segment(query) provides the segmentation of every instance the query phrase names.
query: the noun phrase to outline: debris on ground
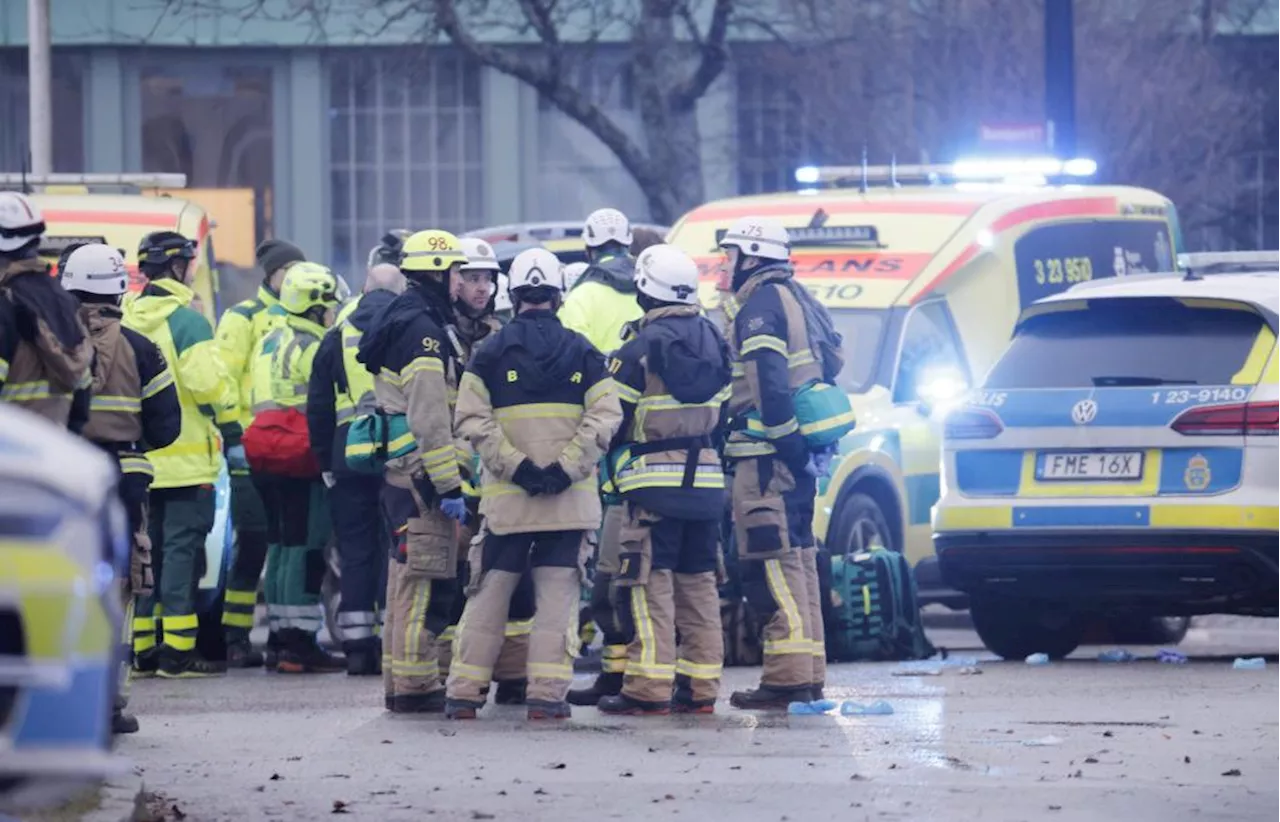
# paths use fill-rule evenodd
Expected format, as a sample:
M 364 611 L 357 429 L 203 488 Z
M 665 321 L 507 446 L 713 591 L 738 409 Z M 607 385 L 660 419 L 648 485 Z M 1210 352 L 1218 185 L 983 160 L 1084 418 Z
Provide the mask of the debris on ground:
M 1236 658 L 1233 663 L 1232 668 L 1238 670 L 1264 670 L 1266 667 L 1266 660 L 1262 657 L 1254 657 L 1252 658 Z
M 844 716 L 858 716 L 891 715 L 895 712 L 890 703 L 884 700 L 878 700 L 869 704 L 865 704 L 852 701 L 846 701 L 840 707 L 840 713 Z
M 1242 776 L 1242 772 L 1238 769 L 1233 768 L 1226 771 L 1221 774 L 1222 776 L 1237 777 Z
M 821 708 L 820 703 L 812 702 L 802 702 L 797 701 L 789 703 L 787 711 L 790 715 L 821 715 L 827 712 Z
M 1029 665 L 1045 665 L 1049 664 L 1050 660 L 1048 655 L 1044 653 L 1033 653 L 1025 658 L 1025 663 Z
M 548 763 L 544 768 L 552 770 L 563 770 L 567 768 L 567 764 L 563 762 L 556 762 L 552 763 Z
M 1136 657 L 1133 653 L 1125 649 L 1112 649 L 1100 652 L 1097 657 L 1098 662 L 1113 663 L 1122 663 L 1135 661 Z
M 349 813 L 348 804 L 341 800 L 333 800 L 331 814 L 344 814 Z
M 1160 649 L 1157 653 L 1156 658 L 1157 662 L 1163 664 L 1185 664 L 1189 661 L 1186 655 L 1178 651 L 1171 649 Z
M 1064 740 L 1062 738 L 1052 735 L 1023 741 L 1023 745 L 1029 747 L 1040 747 L 1057 746 L 1062 744 Z

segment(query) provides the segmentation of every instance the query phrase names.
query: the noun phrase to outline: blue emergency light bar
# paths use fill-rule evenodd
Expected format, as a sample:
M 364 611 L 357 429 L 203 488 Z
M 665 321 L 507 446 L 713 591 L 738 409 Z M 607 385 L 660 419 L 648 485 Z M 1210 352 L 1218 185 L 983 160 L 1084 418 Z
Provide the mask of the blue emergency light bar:
M 869 183 L 929 182 L 956 181 L 1021 182 L 1035 181 L 1042 185 L 1051 178 L 1089 178 L 1097 173 L 1097 162 L 1088 158 L 1076 158 L 1065 160 L 1052 157 L 1025 157 L 1021 158 L 963 158 L 948 164 L 886 165 L 868 166 L 801 166 L 794 171 L 795 182 L 804 186 L 853 184 L 865 181 Z

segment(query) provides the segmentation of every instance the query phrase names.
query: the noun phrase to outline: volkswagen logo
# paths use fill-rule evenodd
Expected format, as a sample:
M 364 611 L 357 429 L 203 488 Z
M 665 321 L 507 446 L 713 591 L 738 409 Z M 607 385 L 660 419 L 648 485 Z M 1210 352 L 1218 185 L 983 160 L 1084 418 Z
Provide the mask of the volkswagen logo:
M 1072 408 L 1071 415 L 1073 422 L 1078 425 L 1085 425 L 1091 423 L 1095 418 L 1098 410 L 1096 402 L 1090 399 L 1086 399 L 1078 402 Z

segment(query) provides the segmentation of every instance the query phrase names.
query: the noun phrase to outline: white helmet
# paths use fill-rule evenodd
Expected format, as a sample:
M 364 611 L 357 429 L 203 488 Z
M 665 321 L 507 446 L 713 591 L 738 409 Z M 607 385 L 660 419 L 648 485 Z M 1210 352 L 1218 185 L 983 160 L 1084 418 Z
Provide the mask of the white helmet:
M 38 240 L 46 228 L 41 212 L 26 196 L 18 192 L 2 191 L 0 195 L 0 252 L 11 252 L 16 251 Z
M 786 229 L 775 219 L 764 217 L 744 217 L 733 223 L 720 242 L 720 247 L 737 247 L 742 254 L 777 261 L 787 261 L 790 257 L 790 240 Z
M 628 218 L 621 212 L 612 208 L 603 208 L 592 212 L 585 221 L 583 232 L 584 244 L 589 248 L 595 248 L 611 241 L 629 247 L 633 239 L 631 227 Z
M 467 262 L 462 266 L 462 270 L 479 270 L 500 271 L 500 267 L 492 245 L 482 239 L 466 237 L 460 237 L 459 241 L 463 252 L 467 258 Z
M 108 296 L 122 296 L 128 289 L 128 275 L 123 258 L 118 250 L 102 243 L 91 243 L 79 247 L 70 254 L 60 275 L 61 284 L 68 291 Z
M 566 291 L 571 290 L 577 281 L 588 268 L 588 263 L 582 262 L 574 262 L 565 266 Z
M 697 304 L 698 298 L 698 266 L 686 253 L 674 246 L 666 244 L 658 244 L 645 249 L 638 258 L 635 269 L 635 283 L 638 291 L 656 300 L 667 303 Z
M 545 286 L 549 286 L 562 293 L 566 290 L 563 264 L 553 253 L 544 248 L 532 248 L 521 252 L 514 258 L 509 269 L 509 283 L 508 290 L 512 297 L 512 302 L 516 301 L 515 292 L 521 289 Z
M 498 274 L 496 290 L 494 297 L 494 312 L 504 312 L 513 310 L 513 306 L 508 287 L 509 278 L 504 274 Z

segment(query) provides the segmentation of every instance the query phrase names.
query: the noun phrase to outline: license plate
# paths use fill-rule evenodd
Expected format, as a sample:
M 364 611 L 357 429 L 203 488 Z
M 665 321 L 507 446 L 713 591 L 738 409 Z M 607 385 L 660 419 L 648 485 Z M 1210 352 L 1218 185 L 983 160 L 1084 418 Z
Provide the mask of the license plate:
M 1037 462 L 1036 479 L 1044 481 L 1111 481 L 1138 480 L 1142 477 L 1144 457 L 1144 452 L 1047 452 L 1040 454 Z

